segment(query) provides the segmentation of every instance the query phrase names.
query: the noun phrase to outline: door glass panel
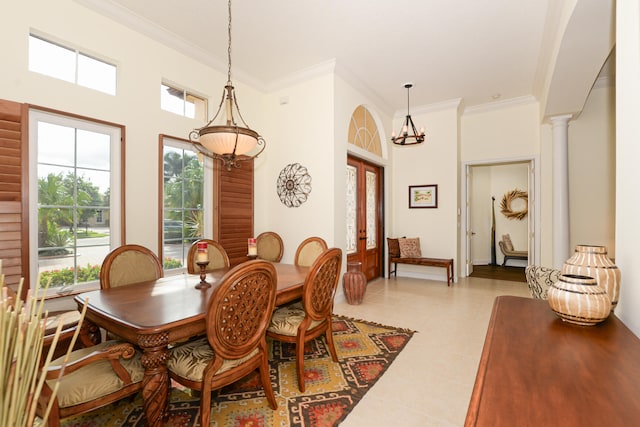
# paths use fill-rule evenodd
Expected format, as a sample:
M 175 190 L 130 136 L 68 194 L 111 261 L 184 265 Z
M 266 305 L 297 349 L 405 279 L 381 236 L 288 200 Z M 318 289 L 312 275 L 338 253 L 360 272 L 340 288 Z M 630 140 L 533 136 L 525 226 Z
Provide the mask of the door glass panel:
M 346 234 L 346 253 L 349 254 L 357 252 L 357 203 L 357 169 L 353 166 L 347 164 L 346 185 Z
M 371 249 L 375 248 L 377 244 L 376 226 L 377 222 L 377 205 L 376 201 L 377 179 L 376 173 L 369 171 L 365 171 L 366 189 L 366 248 Z

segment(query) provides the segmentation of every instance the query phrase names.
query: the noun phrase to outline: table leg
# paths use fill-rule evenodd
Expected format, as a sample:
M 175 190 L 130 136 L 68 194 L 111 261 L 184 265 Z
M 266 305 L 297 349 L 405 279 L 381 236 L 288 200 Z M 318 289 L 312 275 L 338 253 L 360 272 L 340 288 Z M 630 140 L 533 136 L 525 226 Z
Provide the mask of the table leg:
M 138 343 L 143 350 L 141 362 L 145 370 L 142 393 L 144 405 L 144 411 L 147 422 L 147 426 L 154 427 L 158 427 L 162 426 L 168 403 L 169 387 L 169 378 L 166 366 L 169 354 L 168 349 L 168 334 L 164 333 L 152 335 L 143 335 L 138 337 Z

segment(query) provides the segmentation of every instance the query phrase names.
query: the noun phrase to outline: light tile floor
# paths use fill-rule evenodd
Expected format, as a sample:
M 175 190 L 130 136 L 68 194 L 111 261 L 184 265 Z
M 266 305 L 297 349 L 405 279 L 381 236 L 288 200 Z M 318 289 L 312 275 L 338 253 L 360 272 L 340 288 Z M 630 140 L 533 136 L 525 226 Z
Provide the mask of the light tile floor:
M 445 282 L 398 277 L 390 279 L 379 279 L 369 283 L 362 305 L 350 305 L 343 301 L 336 301 L 334 313 L 392 326 L 408 328 L 417 332 L 387 371 L 358 404 L 341 425 L 345 427 L 376 427 L 380 426 L 431 427 L 463 426 L 495 297 L 501 295 L 530 296 L 526 283 L 474 278 L 462 278 L 451 287 L 447 287 Z

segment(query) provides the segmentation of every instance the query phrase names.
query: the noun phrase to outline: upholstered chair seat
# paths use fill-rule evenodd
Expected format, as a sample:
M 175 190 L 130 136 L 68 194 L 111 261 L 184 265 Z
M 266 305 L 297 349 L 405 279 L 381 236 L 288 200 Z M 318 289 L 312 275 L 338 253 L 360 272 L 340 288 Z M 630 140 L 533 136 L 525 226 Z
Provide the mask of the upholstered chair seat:
M 215 358 L 215 351 L 209 344 L 206 337 L 176 347 L 171 350 L 171 357 L 168 362 L 168 368 L 176 375 L 191 381 L 200 381 L 204 376 L 205 367 Z M 219 375 L 231 369 L 241 365 L 258 354 L 258 349 L 256 348 L 249 354 L 239 359 L 223 359 L 220 367 L 213 375 Z
M 296 303 L 278 308 L 274 313 L 269 327 L 269 331 L 275 334 L 295 337 L 298 333 L 299 328 L 306 315 L 302 302 L 296 302 Z M 322 320 L 313 320 L 313 318 L 307 327 L 307 330 L 311 330 L 322 323 Z
M 64 408 L 91 401 L 123 389 L 127 384 L 119 377 L 115 373 L 109 360 L 102 360 L 95 363 L 89 364 L 61 378 L 57 397 L 60 408 Z M 122 359 L 120 363 L 130 376 L 132 383 L 137 383 L 142 381 L 144 373 L 139 352 L 134 352 L 134 356 L 129 359 Z M 95 346 L 74 351 L 69 358 L 69 364 L 94 353 L 102 351 L 121 343 L 117 341 L 107 341 Z M 51 363 L 50 367 L 61 367 L 64 360 L 64 355 Z M 49 386 L 53 388 L 56 380 L 48 380 Z
M 136 393 L 142 389 L 142 382 L 144 375 L 144 369 L 141 362 L 141 355 L 131 344 L 118 341 L 107 341 L 91 347 L 79 349 L 70 353 L 68 361 L 64 363 L 65 355 L 51 362 L 47 371 L 46 381 L 38 402 L 37 415 L 43 416 L 45 409 L 53 398 L 52 409 L 47 420 L 47 426 L 52 427 L 60 427 L 60 419 L 75 415 L 82 414 L 109 404 Z M 50 397 L 57 382 L 59 388 L 54 398 Z

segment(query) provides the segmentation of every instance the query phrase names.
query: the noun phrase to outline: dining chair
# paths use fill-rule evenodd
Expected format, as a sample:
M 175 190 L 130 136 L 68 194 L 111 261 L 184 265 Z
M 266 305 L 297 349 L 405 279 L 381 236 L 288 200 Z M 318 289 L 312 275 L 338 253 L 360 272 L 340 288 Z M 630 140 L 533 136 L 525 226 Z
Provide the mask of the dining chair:
M 277 308 L 273 314 L 270 324 L 267 330 L 267 335 L 276 340 L 296 344 L 296 362 L 299 388 L 301 392 L 305 392 L 304 367 L 304 344 L 320 336 L 324 333 L 333 362 L 338 362 L 337 354 L 334 345 L 332 331 L 332 319 L 333 303 L 342 264 L 342 251 L 338 248 L 332 248 L 323 252 L 315 261 L 308 272 L 303 288 L 303 294 L 301 302 L 296 303 Z
M 260 234 L 256 237 L 258 259 L 268 260 L 274 262 L 280 262 L 282 258 L 284 249 L 282 238 L 275 232 L 268 231 Z
M 253 260 L 239 265 L 227 272 L 209 299 L 206 317 L 206 337 L 191 341 L 171 349 L 167 367 L 171 378 L 182 385 L 200 391 L 201 426 L 210 426 L 211 392 L 239 380 L 259 368 L 261 381 L 270 407 L 276 410 L 277 404 L 271 383 L 268 360 L 268 352 L 265 332 L 270 321 L 274 306 L 277 287 L 277 274 L 275 268 L 271 263 L 261 260 Z
M 140 282 L 154 280 L 164 276 L 164 272 L 162 264 L 158 257 L 149 249 L 143 246 L 135 244 L 127 244 L 116 248 L 109 253 L 105 258 L 102 264 L 100 272 L 100 285 L 102 289 L 127 285 Z
M 80 313 L 77 309 L 76 310 L 60 311 L 48 312 L 46 316 L 41 320 L 44 328 L 44 336 L 41 354 L 47 355 L 54 341 L 56 341 L 53 357 L 58 357 L 66 353 L 78 326 L 80 318 Z M 100 334 L 87 335 L 85 332 L 91 332 L 86 328 L 81 330 L 75 345 L 76 349 L 100 343 Z M 17 295 L 9 286 L 4 285 L 2 287 L 7 295 L 9 305 L 13 305 Z M 63 325 L 56 340 L 55 333 L 57 328 L 60 323 Z
M 97 345 L 71 352 L 68 361 L 64 363 L 65 355 L 50 363 L 36 409 L 36 414 L 43 418 L 48 404 L 52 405 L 47 420 L 48 427 L 59 427 L 61 419 L 89 412 L 141 391 L 144 371 L 141 361 L 141 355 L 131 344 L 118 341 L 107 341 Z M 57 382 L 58 388 L 56 395 L 52 395 Z
M 207 242 L 209 264 L 206 266 L 206 271 L 210 271 L 231 266 L 225 249 L 216 241 L 209 239 L 201 239 L 194 242 L 189 249 L 187 257 L 187 270 L 189 274 L 195 274 L 200 273 L 200 268 L 196 263 L 196 259 L 197 247 L 199 242 Z
M 320 254 L 327 250 L 328 247 L 325 241 L 319 237 L 310 237 L 301 242 L 296 251 L 294 264 L 300 266 L 311 266 Z

